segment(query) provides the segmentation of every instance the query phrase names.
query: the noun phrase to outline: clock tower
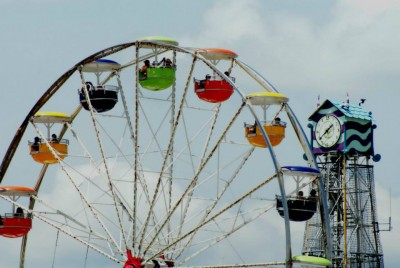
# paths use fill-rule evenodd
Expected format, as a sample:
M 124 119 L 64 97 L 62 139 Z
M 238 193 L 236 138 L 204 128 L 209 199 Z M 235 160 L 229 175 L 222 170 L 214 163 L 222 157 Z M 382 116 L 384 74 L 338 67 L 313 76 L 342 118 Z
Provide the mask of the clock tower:
M 365 111 L 360 105 L 352 105 L 348 103 L 338 102 L 326 100 L 318 108 L 309 118 L 311 122 L 309 126 L 312 132 L 312 137 L 311 142 L 313 151 L 315 155 L 325 154 L 329 152 L 339 152 L 348 155 L 355 155 L 374 156 L 373 147 L 373 130 L 375 127 L 372 123 L 372 113 Z
M 382 250 L 379 233 L 379 229 L 374 184 L 374 174 L 372 161 L 380 161 L 380 155 L 374 155 L 373 132 L 376 127 L 372 122 L 372 113 L 365 111 L 360 105 L 326 100 L 309 117 L 311 133 L 310 142 L 326 189 L 330 224 L 331 228 L 332 254 L 332 267 L 384 267 Z M 307 222 L 306 227 L 303 246 L 303 254 L 313 256 L 320 256 L 324 248 L 323 224 L 319 216 L 315 216 Z

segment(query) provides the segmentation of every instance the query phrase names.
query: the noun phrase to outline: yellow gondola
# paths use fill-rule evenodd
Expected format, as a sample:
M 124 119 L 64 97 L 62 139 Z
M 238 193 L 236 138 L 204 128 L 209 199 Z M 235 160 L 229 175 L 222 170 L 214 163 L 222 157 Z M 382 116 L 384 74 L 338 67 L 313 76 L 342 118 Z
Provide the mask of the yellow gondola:
M 53 154 L 47 144 L 44 141 L 39 143 L 37 148 L 34 142 L 30 144 L 30 153 L 33 159 L 37 162 L 44 164 L 53 164 L 58 162 L 58 160 Z M 68 141 L 66 140 L 60 140 L 60 141 L 56 143 L 52 142 L 49 143 L 51 146 L 55 151 L 57 155 L 60 159 L 64 159 L 68 154 Z
M 69 141 L 65 139 L 58 139 L 53 133 L 53 137 L 50 137 L 50 129 L 53 124 L 58 123 L 63 123 L 70 122 L 71 120 L 70 116 L 66 114 L 58 112 L 39 112 L 31 119 L 32 123 L 41 123 L 45 125 L 48 131 L 48 137 L 47 141 L 38 137 L 35 137 L 34 141 L 29 143 L 30 150 L 30 154 L 35 161 L 44 164 L 52 164 L 57 163 L 60 159 L 64 159 L 68 154 L 68 147 Z M 55 156 L 52 151 L 48 146 L 49 144 L 56 154 Z
M 273 92 L 257 92 L 245 96 L 249 103 L 255 106 L 261 106 L 264 112 L 264 121 L 263 127 L 265 131 L 268 136 L 271 146 L 276 146 L 280 144 L 285 137 L 285 133 L 286 123 L 281 121 L 279 117 L 275 117 L 273 121 L 267 122 L 266 119 L 266 111 L 269 106 L 274 105 L 280 105 L 287 102 L 288 98 L 284 95 L 279 93 Z M 244 124 L 245 130 L 245 136 L 250 143 L 255 146 L 265 148 L 267 147 L 267 143 L 264 138 L 261 130 L 255 122 L 253 125 L 249 124 Z
M 279 125 L 267 124 L 263 125 L 263 127 L 269 138 L 269 140 L 271 144 L 271 146 L 275 146 L 279 145 L 284 138 L 285 136 L 285 127 L 287 126 L 282 123 Z M 245 124 L 245 135 L 248 141 L 253 145 L 259 147 L 266 148 L 267 144 L 264 138 L 260 129 L 257 125 L 251 125 Z

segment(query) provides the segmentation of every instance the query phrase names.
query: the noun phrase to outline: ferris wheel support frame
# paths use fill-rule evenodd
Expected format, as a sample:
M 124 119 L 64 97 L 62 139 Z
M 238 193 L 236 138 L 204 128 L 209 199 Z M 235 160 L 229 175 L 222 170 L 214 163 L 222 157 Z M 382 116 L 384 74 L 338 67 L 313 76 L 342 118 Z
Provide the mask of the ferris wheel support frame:
M 332 257 L 333 250 L 332 247 L 332 243 L 330 234 L 331 230 L 329 222 L 329 212 L 327 200 L 327 196 L 322 178 L 322 176 L 318 176 L 319 189 L 319 193 L 321 197 L 322 205 L 320 205 L 321 212 L 321 220 L 325 228 L 324 236 L 326 241 L 326 258 L 330 260 Z M 308 160 L 312 168 L 319 170 L 315 157 L 311 150 L 311 147 L 301 126 L 299 121 L 292 110 L 289 105 L 285 105 L 285 108 L 289 117 L 291 121 L 297 136 L 302 146 Z M 271 83 L 252 68 L 246 64 L 240 61 L 236 60 L 239 66 L 244 70 L 252 77 L 263 87 L 267 90 L 270 91 L 278 92 Z M 286 206 L 284 204 L 284 211 Z M 283 199 L 282 201 L 286 203 Z M 286 214 L 288 212 L 283 212 Z
M 19 144 L 30 120 L 39 110 L 57 91 L 69 78 L 76 71 L 83 65 L 130 47 L 134 46 L 138 49 L 141 44 L 152 45 L 168 50 L 178 51 L 192 55 L 194 62 L 197 58 L 201 60 L 211 69 L 221 77 L 226 80 L 241 97 L 244 105 L 248 107 L 251 113 L 255 118 L 257 125 L 262 126 L 251 104 L 231 79 L 212 64 L 213 63 L 197 53 L 184 48 L 172 45 L 155 45 L 150 42 L 132 42 L 111 47 L 96 53 L 88 57 L 77 64 L 61 76 L 42 96 L 33 107 L 26 117 L 12 140 L 0 167 L 0 184 L 3 179 L 5 174 Z M 280 189 L 281 193 L 285 218 L 286 252 L 286 263 L 287 267 L 292 267 L 292 261 L 290 226 L 288 215 L 288 210 L 285 191 L 282 174 L 273 149 L 269 140 L 268 135 L 264 129 L 260 128 L 263 137 L 266 142 L 275 169 L 275 173 L 278 179 Z M 315 160 L 311 152 L 303 131 L 300 126 L 290 107 L 286 103 L 287 113 L 292 123 L 296 133 L 303 148 L 306 153 L 309 162 L 311 166 L 315 166 Z M 278 92 L 264 78 L 260 79 L 257 73 L 241 62 L 235 59 L 234 61 L 261 85 L 265 90 Z M 325 217 L 327 212 L 326 205 L 326 200 L 323 200 L 324 215 Z M 326 254 L 330 255 L 329 249 L 330 241 L 326 241 L 328 249 Z M 23 268 L 24 257 L 21 257 L 21 263 L 20 267 Z M 46 172 L 47 164 L 42 169 L 43 174 Z M 23 247 L 26 248 L 26 240 L 24 238 Z M 150 58 L 155 53 L 145 56 Z M 138 82 L 136 78 L 136 88 L 138 88 Z M 140 59 L 137 56 L 136 65 Z M 321 196 L 326 198 L 323 191 Z M 131 63 L 125 66 L 135 65 Z M 41 182 L 37 184 L 39 189 Z M 30 205 L 34 206 L 34 201 Z M 87 90 L 85 92 L 87 96 Z

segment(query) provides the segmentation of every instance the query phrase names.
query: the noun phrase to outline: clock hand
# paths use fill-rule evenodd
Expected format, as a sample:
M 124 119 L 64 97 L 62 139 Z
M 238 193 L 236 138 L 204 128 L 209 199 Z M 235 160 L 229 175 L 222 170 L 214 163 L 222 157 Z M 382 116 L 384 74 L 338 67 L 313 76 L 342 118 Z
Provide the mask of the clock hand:
M 331 124 L 319 138 L 320 140 L 327 132 L 328 134 L 329 130 L 333 127 L 333 124 Z

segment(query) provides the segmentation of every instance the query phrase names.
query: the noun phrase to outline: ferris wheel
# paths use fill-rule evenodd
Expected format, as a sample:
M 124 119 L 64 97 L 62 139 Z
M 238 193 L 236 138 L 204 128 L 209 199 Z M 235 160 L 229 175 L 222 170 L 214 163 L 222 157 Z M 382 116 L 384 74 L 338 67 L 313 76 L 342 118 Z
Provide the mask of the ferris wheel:
M 66 259 L 78 267 L 155 267 L 231 267 L 272 266 L 291 267 L 297 263 L 321 267 L 329 265 L 330 240 L 326 240 L 326 251 L 317 256 L 309 256 L 294 245 L 295 237 L 303 238 L 303 233 L 291 231 L 295 225 L 310 219 L 318 209 L 325 211 L 326 201 L 319 174 L 305 135 L 294 113 L 288 105 L 289 97 L 279 92 L 257 72 L 239 59 L 238 54 L 230 50 L 218 48 L 190 48 L 181 46 L 173 39 L 155 36 L 107 48 L 82 60 L 55 81 L 31 109 L 11 142 L 0 167 L 0 201 L 7 204 L 9 210 L 1 212 L 0 235 L 20 241 L 20 253 L 15 263 L 21 267 L 29 267 L 34 260 L 43 259 L 42 266 L 62 267 Z M 52 250 L 41 250 L 37 243 Z

